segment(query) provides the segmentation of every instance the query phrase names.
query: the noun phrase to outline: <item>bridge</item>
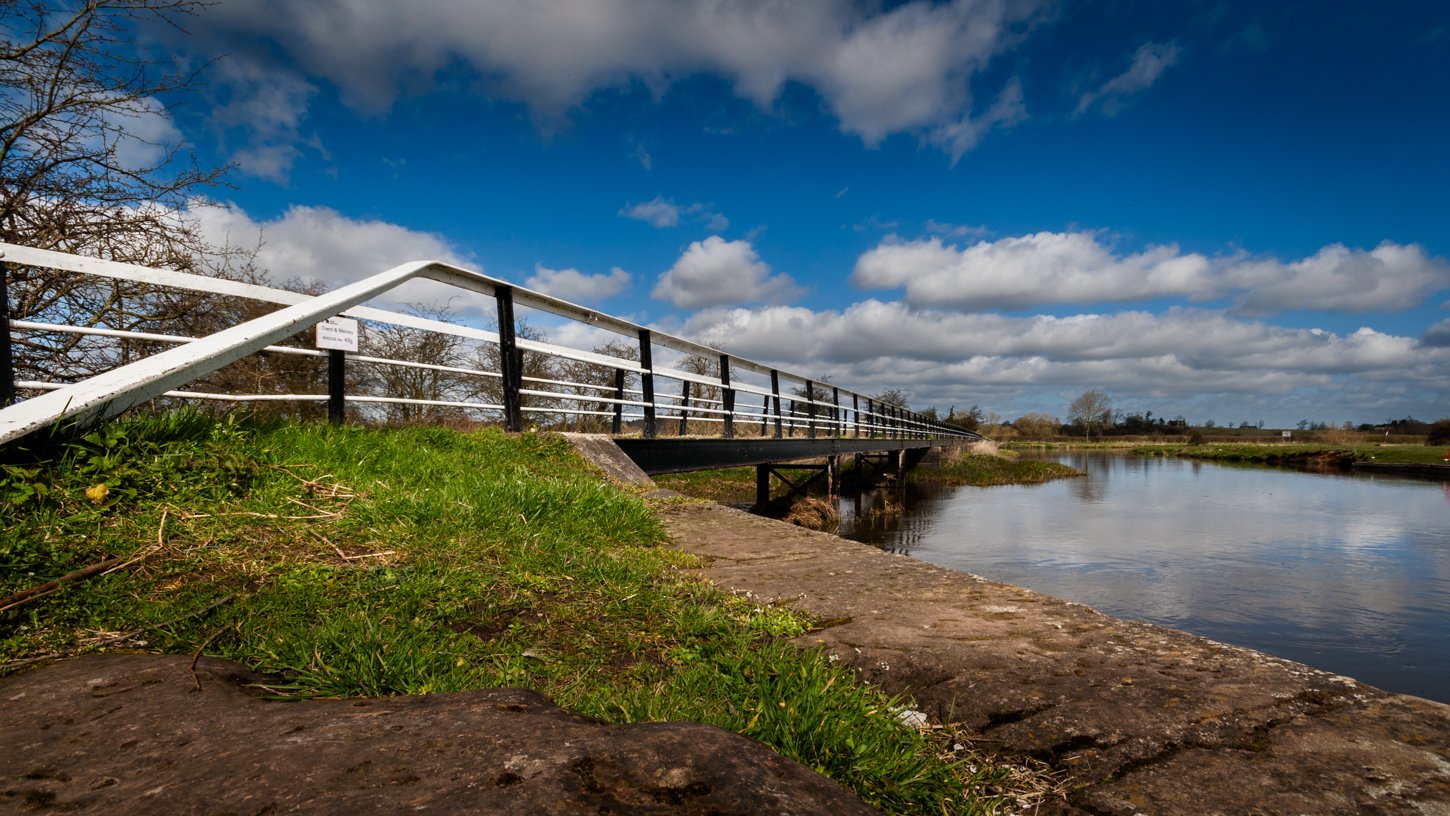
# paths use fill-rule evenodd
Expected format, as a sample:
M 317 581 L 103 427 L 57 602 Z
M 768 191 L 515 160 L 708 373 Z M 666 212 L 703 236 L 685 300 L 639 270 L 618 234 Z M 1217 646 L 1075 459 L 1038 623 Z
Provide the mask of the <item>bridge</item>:
M 206 401 L 265 406 L 288 405 L 302 415 L 325 414 L 329 420 L 494 421 L 513 433 L 535 428 L 605 432 L 648 474 L 755 465 L 759 497 L 767 497 L 772 472 L 797 489 L 785 463 L 808 458 L 834 488 L 842 456 L 872 457 L 904 471 L 932 448 L 979 440 L 980 434 L 799 372 L 788 371 L 621 319 L 452 264 L 429 260 L 405 263 L 325 294 L 311 295 L 223 277 L 206 276 L 0 243 L 0 301 L 7 310 L 0 331 L 0 446 L 63 423 L 96 424 L 146 402 Z M 494 324 L 492 331 L 430 315 L 377 308 L 367 302 L 419 279 L 447 285 L 459 312 Z M 582 343 L 549 343 L 526 321 L 532 312 L 566 320 Z

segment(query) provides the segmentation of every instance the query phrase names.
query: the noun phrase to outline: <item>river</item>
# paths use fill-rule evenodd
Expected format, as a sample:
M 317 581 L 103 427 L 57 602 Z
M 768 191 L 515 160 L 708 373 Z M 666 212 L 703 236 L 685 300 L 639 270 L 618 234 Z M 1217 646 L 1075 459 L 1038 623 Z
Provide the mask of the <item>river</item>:
M 1164 625 L 1291 659 L 1384 688 L 1450 703 L 1450 485 L 1393 477 L 1316 473 L 1076 451 L 1053 458 L 1086 472 L 1088 477 L 1039 485 L 986 488 L 909 487 L 905 503 L 883 490 L 841 499 L 842 535 L 931 562 L 1087 605 L 1109 614 Z

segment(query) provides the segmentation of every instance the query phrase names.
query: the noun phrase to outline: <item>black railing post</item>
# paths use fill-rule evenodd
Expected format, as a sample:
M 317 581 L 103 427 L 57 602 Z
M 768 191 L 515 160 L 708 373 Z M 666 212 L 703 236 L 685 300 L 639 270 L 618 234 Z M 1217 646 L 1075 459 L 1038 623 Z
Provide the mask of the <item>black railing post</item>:
M 771 397 L 767 394 L 763 399 L 761 418 L 760 436 L 763 437 L 767 434 L 769 426 L 770 407 Z
M 730 384 L 730 371 L 729 356 L 725 354 L 720 354 L 720 377 L 721 381 L 724 416 L 723 438 L 734 438 L 734 425 L 735 393 Z
M 10 323 L 10 313 L 8 293 L 8 279 L 10 264 L 0 261 L 0 407 L 11 405 L 15 399 L 15 383 Z
M 835 429 L 833 435 L 837 437 L 844 437 L 844 426 L 841 413 L 840 402 L 839 388 L 833 386 L 832 391 L 833 404 L 832 421 Z
M 495 286 L 499 343 L 499 352 L 505 428 L 508 432 L 521 432 L 523 428 L 521 395 L 522 379 L 522 356 L 517 346 L 516 329 L 512 288 L 507 286 Z
M 329 422 L 335 425 L 342 424 L 345 419 L 345 368 L 346 352 L 339 349 L 331 349 L 328 353 L 328 414 Z
M 682 437 L 687 434 L 688 408 L 690 400 L 691 384 L 690 380 L 683 380 L 680 407 L 680 413 L 678 435 Z
M 805 386 L 805 396 L 807 403 L 807 437 L 810 439 L 816 439 L 815 407 L 814 400 L 814 385 L 812 381 L 806 379 Z
M 855 438 L 861 438 L 861 418 L 859 404 L 859 394 L 852 393 L 852 406 L 853 418 L 855 425 Z
M 622 431 L 623 404 L 626 374 L 623 369 L 615 368 L 615 386 L 614 397 L 616 401 L 613 406 L 612 433 L 618 436 Z
M 773 369 L 771 371 L 771 384 L 774 407 L 774 415 L 775 425 L 774 438 L 778 439 L 782 438 L 783 433 L 781 411 L 781 400 L 780 395 L 779 372 Z
M 644 425 L 643 434 L 645 439 L 653 439 L 657 437 L 656 415 L 652 366 L 651 334 L 648 329 L 640 329 L 638 333 L 640 348 L 641 384 L 644 418 Z

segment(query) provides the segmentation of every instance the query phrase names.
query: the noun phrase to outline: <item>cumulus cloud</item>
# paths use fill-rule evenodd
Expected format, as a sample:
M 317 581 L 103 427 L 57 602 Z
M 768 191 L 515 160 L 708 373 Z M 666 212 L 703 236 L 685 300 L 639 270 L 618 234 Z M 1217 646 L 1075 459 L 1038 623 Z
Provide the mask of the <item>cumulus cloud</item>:
M 1429 257 L 1419 244 L 1401 245 L 1386 241 L 1368 252 L 1335 244 L 1324 247 L 1311 257 L 1289 263 L 1270 261 L 1235 263 L 1223 275 L 1233 286 L 1246 290 L 1237 303 L 1241 312 L 1262 314 L 1297 308 L 1305 309 L 1351 311 L 1400 310 L 1417 306 L 1432 292 L 1450 287 L 1450 263 L 1446 259 Z
M 283 283 L 293 279 L 334 289 L 409 261 L 438 260 L 477 270 L 478 265 L 440 236 L 381 221 L 352 219 L 326 207 L 292 206 L 278 218 L 258 222 L 238 207 L 206 207 L 194 211 L 204 240 L 219 246 L 248 247 L 260 244 L 255 263 L 276 282 Z M 460 314 L 491 313 L 492 306 L 481 302 L 483 297 L 430 281 L 413 281 L 385 296 L 381 305 L 392 308 L 403 304 L 442 305 L 455 301 L 452 308 Z
M 1415 339 L 1386 335 L 1366 328 L 1345 336 L 1317 329 L 1297 329 L 1238 319 L 1211 310 L 1175 309 L 1161 315 L 1138 311 L 1109 314 L 1016 317 L 993 314 L 964 314 L 912 308 L 902 303 L 866 300 L 839 312 L 784 306 L 702 312 L 685 325 L 687 331 L 710 342 L 728 342 L 733 351 L 745 344 L 752 353 L 775 359 L 784 353 L 803 361 L 837 363 L 873 360 L 913 360 L 932 365 L 977 358 L 1008 358 L 1065 363 L 1098 363 L 1171 358 L 1186 369 L 1224 373 L 1257 369 L 1342 374 L 1406 365 L 1415 357 Z
M 121 167 L 131 170 L 143 171 L 164 162 L 173 150 L 183 142 L 183 136 L 174 123 L 170 113 L 162 103 L 153 97 L 143 97 L 134 100 L 118 101 L 103 114 L 106 126 L 113 138 L 109 140 L 114 148 L 116 161 Z
M 998 409 L 1061 411 L 1067 402 L 1055 396 L 1066 389 L 1104 388 L 1128 407 L 1145 402 L 1182 412 L 1214 393 L 1219 405 L 1261 405 L 1272 396 L 1271 413 L 1303 410 L 1307 416 L 1324 418 L 1310 409 L 1324 403 L 1323 390 L 1335 390 L 1337 405 L 1378 405 L 1386 388 L 1408 388 L 1426 395 L 1429 403 L 1448 386 L 1443 367 L 1450 363 L 1450 347 L 1426 349 L 1413 338 L 1395 336 L 1367 328 L 1343 334 L 1309 328 L 1292 328 L 1236 318 L 1215 310 L 1176 309 L 1160 315 L 1140 311 L 1060 317 L 957 313 L 914 308 L 902 303 L 867 300 L 840 311 L 781 306 L 706 310 L 693 316 L 682 329 L 689 336 L 786 369 L 823 374 L 843 386 L 870 389 L 897 387 L 910 391 L 919 405 L 986 404 Z
M 526 281 L 526 286 L 568 301 L 580 303 L 597 303 L 626 291 L 632 282 L 632 276 L 626 271 L 618 267 L 612 268 L 609 274 L 588 275 L 571 268 L 556 270 L 537 264 L 535 268 L 535 274 Z
M 1110 116 L 1115 114 L 1120 110 L 1126 99 L 1147 89 L 1157 82 L 1164 72 L 1178 61 L 1182 50 L 1174 43 L 1149 43 L 1140 47 L 1135 54 L 1132 65 L 1123 73 L 1116 76 L 1080 96 L 1075 114 L 1082 115 L 1095 106 Z
M 680 308 L 691 309 L 757 302 L 776 302 L 794 299 L 801 294 L 801 290 L 788 275 L 772 274 L 769 266 L 761 260 L 751 243 L 743 240 L 727 241 L 718 236 L 711 236 L 702 241 L 692 242 L 671 268 L 661 276 L 652 293 L 653 298 L 667 301 Z
M 707 71 L 725 77 L 740 96 L 768 108 L 788 82 L 814 87 L 844 130 L 873 145 L 892 133 L 914 132 L 958 156 L 988 128 L 1014 119 L 1021 92 L 1008 91 L 986 115 L 973 119 L 969 79 L 1012 43 L 1037 9 L 1036 0 L 954 0 L 944 3 L 916 0 L 883 11 L 876 3 L 835 0 L 801 3 L 773 0 L 751 3 L 682 3 L 671 0 L 604 0 L 584 4 L 555 0 L 520 3 L 447 3 L 401 4 L 387 0 L 319 0 L 301 6 L 282 0 L 229 0 L 198 20 L 197 38 L 226 47 L 240 61 L 259 60 L 279 48 L 307 74 L 333 82 L 348 105 L 373 114 L 387 109 L 400 92 L 428 86 L 443 68 L 470 67 L 490 97 L 524 102 L 544 121 L 556 121 L 598 89 L 640 81 L 659 91 L 678 78 Z
M 1237 255 L 1214 258 L 1182 251 L 1175 245 L 1150 246 L 1140 252 L 1118 253 L 1089 232 L 1058 233 L 1042 232 L 961 247 L 944 243 L 940 238 L 879 244 L 859 257 L 851 278 L 854 285 L 868 289 L 904 288 L 906 301 L 914 305 L 970 309 L 1134 302 L 1169 297 L 1201 302 L 1231 297 L 1239 314 L 1266 314 L 1297 309 L 1362 312 L 1404 310 L 1420 304 L 1430 293 L 1450 287 L 1450 261 L 1428 256 L 1423 247 L 1385 242 L 1369 252 L 1337 244 L 1326 246 L 1308 258 L 1290 262 Z

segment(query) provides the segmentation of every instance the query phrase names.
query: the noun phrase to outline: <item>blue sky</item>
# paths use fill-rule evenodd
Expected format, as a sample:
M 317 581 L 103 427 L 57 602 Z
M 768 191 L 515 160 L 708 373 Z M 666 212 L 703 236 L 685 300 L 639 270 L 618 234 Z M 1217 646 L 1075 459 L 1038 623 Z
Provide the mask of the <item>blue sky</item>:
M 1450 416 L 1450 7 L 1443 3 L 1229 2 L 697 2 L 623 0 L 450 3 L 379 0 L 222 0 L 178 32 L 156 29 L 142 39 L 190 65 L 214 59 L 200 93 L 166 100 L 167 131 L 206 161 L 233 162 L 235 188 L 213 191 L 218 208 L 196 211 L 213 238 L 264 243 L 260 258 L 275 281 L 303 276 L 336 285 L 421 256 L 443 258 L 682 335 L 861 390 L 905 389 L 916 408 L 976 405 L 1009 419 L 1034 410 L 1062 416 L 1069 401 L 1088 387 L 1108 391 L 1119 409 L 1227 423 L 1360 422 Z M 480 319 L 474 304 L 454 303 L 464 319 Z M 540 324 L 563 341 L 573 329 Z

